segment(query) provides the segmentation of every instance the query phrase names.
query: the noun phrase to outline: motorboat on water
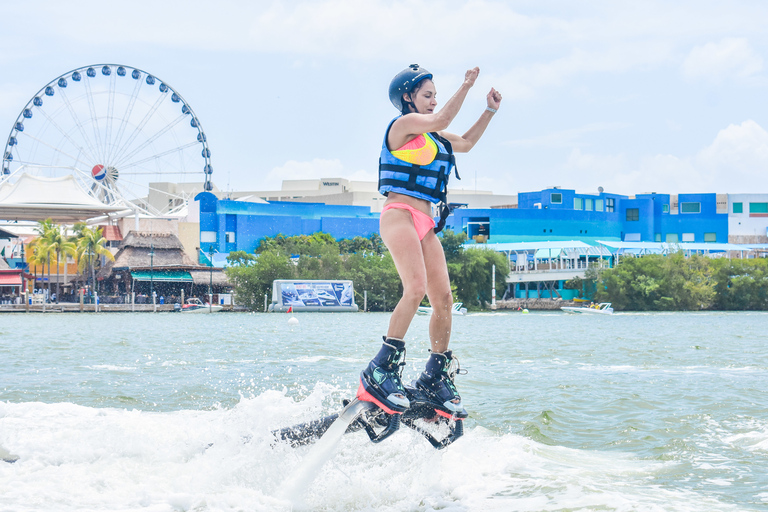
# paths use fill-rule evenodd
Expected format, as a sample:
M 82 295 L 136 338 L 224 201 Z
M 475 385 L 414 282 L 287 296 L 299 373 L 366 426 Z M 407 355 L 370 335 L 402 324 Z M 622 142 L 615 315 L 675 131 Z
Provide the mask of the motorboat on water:
M 223 310 L 223 306 L 219 305 L 213 305 L 204 303 L 198 298 L 189 298 L 186 302 L 181 308 L 181 312 L 186 313 L 208 313 L 217 312 Z
M 587 306 L 576 307 L 564 306 L 559 309 L 568 313 L 587 314 L 593 314 L 612 315 L 614 311 L 611 303 L 600 303 L 595 305 Z
M 452 315 L 467 315 L 467 308 L 463 307 L 463 302 L 455 302 L 452 307 Z M 431 315 L 433 311 L 433 308 L 428 306 L 420 306 L 417 310 L 417 314 L 422 315 Z

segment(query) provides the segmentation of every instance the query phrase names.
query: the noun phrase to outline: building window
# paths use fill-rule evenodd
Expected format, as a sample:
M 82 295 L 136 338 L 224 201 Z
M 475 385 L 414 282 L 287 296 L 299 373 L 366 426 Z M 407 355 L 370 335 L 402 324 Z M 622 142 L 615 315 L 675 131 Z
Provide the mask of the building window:
M 552 193 L 551 196 L 550 202 L 553 204 L 561 204 L 562 202 L 562 194 L 560 193 Z
M 768 217 L 768 203 L 749 203 L 749 211 L 750 217 L 754 216 L 755 217 Z
M 734 214 L 738 213 L 739 214 L 743 213 L 743 203 L 741 202 L 737 202 L 732 204 L 733 212 Z
M 593 199 L 589 198 L 585 198 L 587 199 L 584 199 L 584 209 L 588 211 L 592 211 L 593 209 Z
M 235 232 L 226 232 L 226 242 L 229 243 L 235 243 Z
M 694 233 L 683 233 L 682 236 L 682 241 L 685 242 L 693 242 L 695 241 L 695 237 Z
M 678 243 L 679 241 L 678 234 L 676 233 L 668 233 L 666 236 L 666 240 L 664 240 L 668 243 Z
M 595 211 L 603 211 L 604 207 L 604 203 L 603 199 L 595 199 Z
M 661 242 L 661 233 L 656 233 L 654 236 L 654 241 L 657 242 Z
M 629 221 L 639 221 L 639 209 L 637 208 L 627 208 L 626 213 L 626 220 Z
M 701 211 L 700 207 L 700 203 L 696 202 L 681 202 L 680 205 L 680 213 L 700 213 Z
M 481 237 L 482 242 L 486 240 L 490 237 L 490 222 L 488 217 L 475 217 L 468 219 L 467 226 L 467 233 L 469 238 L 477 241 L 477 237 Z
M 662 213 L 669 213 L 670 210 L 669 205 L 670 204 L 663 204 L 662 207 Z
M 615 199 L 613 198 L 606 198 L 605 202 L 606 206 L 606 212 L 614 212 L 615 206 Z
M 217 239 L 217 233 L 214 231 L 201 231 L 200 234 L 200 239 L 201 243 L 216 243 Z
M 707 243 L 715 243 L 717 242 L 717 238 L 716 233 L 704 233 L 704 242 Z
M 583 208 L 583 199 L 581 198 L 574 198 L 574 210 L 582 210 Z

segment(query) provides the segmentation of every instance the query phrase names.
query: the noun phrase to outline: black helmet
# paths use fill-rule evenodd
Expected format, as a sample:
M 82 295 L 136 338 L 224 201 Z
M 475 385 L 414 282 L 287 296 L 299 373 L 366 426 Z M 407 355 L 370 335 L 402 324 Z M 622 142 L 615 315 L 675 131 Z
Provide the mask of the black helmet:
M 421 80 L 428 79 L 432 79 L 433 75 L 428 71 L 417 64 L 413 64 L 396 75 L 391 81 L 389 89 L 389 96 L 392 103 L 399 111 L 403 111 L 402 97 L 404 93 L 410 93 Z

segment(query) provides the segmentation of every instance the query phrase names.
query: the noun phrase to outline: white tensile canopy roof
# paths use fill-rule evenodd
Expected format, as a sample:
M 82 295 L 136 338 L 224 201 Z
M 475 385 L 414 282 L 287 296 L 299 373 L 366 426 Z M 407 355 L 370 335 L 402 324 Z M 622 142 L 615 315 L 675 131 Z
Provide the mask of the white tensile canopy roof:
M 57 222 L 71 222 L 84 221 L 90 218 L 126 210 L 126 205 L 106 205 L 90 195 L 80 186 L 73 175 L 50 178 L 22 174 L 12 183 L 6 181 L 0 184 L 0 220 L 25 220 L 38 221 L 50 218 Z

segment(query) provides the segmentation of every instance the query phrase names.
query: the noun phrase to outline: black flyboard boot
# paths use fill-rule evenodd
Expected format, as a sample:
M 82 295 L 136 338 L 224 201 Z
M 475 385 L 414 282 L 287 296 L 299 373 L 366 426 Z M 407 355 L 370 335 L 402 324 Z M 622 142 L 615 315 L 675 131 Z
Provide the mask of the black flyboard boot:
M 453 357 L 452 351 L 449 350 L 443 353 L 432 352 L 427 362 L 425 371 L 411 384 L 415 388 L 423 392 L 429 400 L 435 407 L 435 412 L 441 416 L 453 419 L 463 419 L 469 416 L 456 389 L 454 382 L 455 375 L 461 373 L 457 357 Z
M 384 342 L 378 354 L 361 373 L 360 384 L 357 394 L 358 400 L 372 402 L 389 414 L 402 414 L 410 405 L 401 378 L 402 368 L 405 364 L 405 344 L 401 339 L 384 337 Z

